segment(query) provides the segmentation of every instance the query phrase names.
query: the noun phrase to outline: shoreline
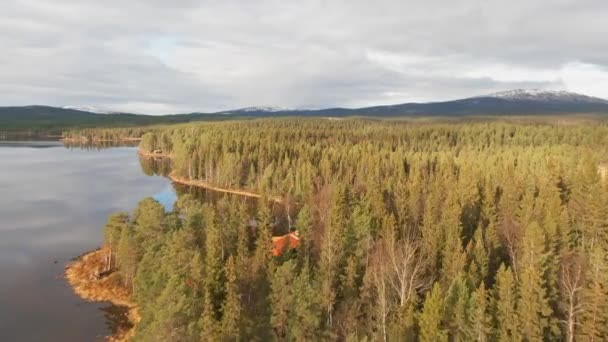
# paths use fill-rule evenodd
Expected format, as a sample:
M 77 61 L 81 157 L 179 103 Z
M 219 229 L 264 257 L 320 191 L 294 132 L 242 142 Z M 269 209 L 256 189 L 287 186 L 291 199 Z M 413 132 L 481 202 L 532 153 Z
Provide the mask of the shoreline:
M 138 148 L 137 153 L 140 156 L 150 158 L 166 158 L 171 159 L 171 155 L 170 154 L 158 153 L 149 152 L 143 151 L 142 150 Z
M 171 171 L 167 177 L 172 181 L 179 184 L 201 188 L 219 192 L 233 194 L 253 198 L 262 198 L 260 194 L 242 189 L 234 189 L 224 188 L 212 185 L 204 181 L 188 179 L 177 175 L 174 171 Z M 171 159 L 173 155 L 161 153 L 154 153 L 142 151 L 138 148 L 137 154 L 142 157 L 151 158 L 166 158 Z M 283 203 L 283 198 L 276 196 L 268 196 L 269 200 L 279 203 Z
M 180 184 L 184 185 L 197 187 L 219 192 L 233 194 L 253 198 L 261 198 L 262 196 L 257 193 L 244 190 L 223 188 L 214 186 L 204 181 L 187 179 L 176 175 L 175 172 L 172 171 L 167 177 L 174 182 Z M 283 199 L 277 196 L 268 196 L 268 199 L 277 203 L 282 203 Z
M 107 336 L 107 340 L 115 342 L 130 340 L 133 336 L 135 326 L 140 319 L 136 305 L 131 300 L 129 291 L 123 287 L 115 272 L 109 275 L 100 279 L 96 279 L 93 274 L 102 268 L 106 251 L 103 247 L 96 250 L 83 254 L 67 265 L 64 270 L 64 275 L 67 282 L 77 296 L 86 301 L 97 302 L 108 302 L 115 306 L 126 307 L 128 311 L 126 324 L 121 324 L 115 332 L 111 335 Z
M 135 332 L 135 327 L 140 319 L 136 304 L 132 302 L 130 293 L 122 284 L 117 274 L 113 272 L 106 276 L 99 279 L 93 276 L 103 269 L 107 249 L 103 247 L 85 253 L 72 260 L 64 269 L 64 277 L 74 293 L 84 301 L 97 302 L 108 302 L 115 306 L 127 308 L 127 314 L 125 323 L 119 325 L 116 331 L 105 338 L 110 342 L 122 342 L 131 340 Z M 214 186 L 204 181 L 187 179 L 179 176 L 173 170 L 167 177 L 173 182 L 184 185 L 207 189 L 213 191 L 238 195 L 253 198 L 262 198 L 260 194 L 250 191 L 239 189 L 231 189 Z M 172 158 L 171 154 L 145 152 L 138 149 L 137 154 L 145 158 Z M 283 203 L 283 198 L 276 196 L 268 196 L 269 200 L 278 203 Z
M 78 138 L 63 138 L 59 139 L 60 141 L 67 142 L 87 143 L 104 142 L 114 142 L 135 141 L 141 141 L 142 138 L 130 137 L 123 137 L 125 138 L 113 139 L 91 139 L 93 140 Z

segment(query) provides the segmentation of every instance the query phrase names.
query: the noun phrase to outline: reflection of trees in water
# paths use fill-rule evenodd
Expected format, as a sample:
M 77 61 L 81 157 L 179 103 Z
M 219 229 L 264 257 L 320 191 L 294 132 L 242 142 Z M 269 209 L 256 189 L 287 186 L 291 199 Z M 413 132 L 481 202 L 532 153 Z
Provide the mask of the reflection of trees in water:
M 171 170 L 171 162 L 169 158 L 155 157 L 139 156 L 140 165 L 143 173 L 149 176 L 157 175 L 162 176 L 168 176 Z
M 64 146 L 69 149 L 95 150 L 101 150 L 110 148 L 121 147 L 138 147 L 138 141 L 101 141 L 89 142 L 67 141 L 63 141 Z
M 178 197 L 189 195 L 202 203 L 208 203 L 217 206 L 219 202 L 224 200 L 231 201 L 241 201 L 245 202 L 252 219 L 254 219 L 259 199 L 226 192 L 216 191 L 204 188 L 176 183 L 174 181 L 173 186 Z M 171 171 L 171 159 L 163 157 L 157 157 L 139 156 L 140 165 L 143 173 L 150 177 L 155 175 L 167 177 Z M 297 210 L 297 206 L 292 199 L 286 199 L 290 205 L 286 206 L 280 203 L 272 201 L 271 209 L 275 220 L 275 234 L 280 235 L 288 233 L 290 224 L 287 207 L 289 207 L 289 211 L 292 215 L 294 210 Z
M 101 308 L 100 309 L 103 313 L 108 330 L 115 334 L 120 330 L 128 330 L 133 326 L 129 319 L 128 314 L 128 308 L 124 306 L 109 305 Z
M 254 220 L 258 209 L 259 198 L 244 196 L 238 194 L 216 191 L 204 188 L 186 185 L 177 183 L 172 183 L 178 198 L 188 195 L 202 203 L 208 203 L 217 207 L 222 207 L 220 202 L 240 201 L 246 203 L 251 220 Z M 274 223 L 274 235 L 282 235 L 289 232 L 289 222 L 286 205 L 274 201 L 270 201 L 270 207 L 275 220 Z M 289 211 L 297 209 L 294 204 Z

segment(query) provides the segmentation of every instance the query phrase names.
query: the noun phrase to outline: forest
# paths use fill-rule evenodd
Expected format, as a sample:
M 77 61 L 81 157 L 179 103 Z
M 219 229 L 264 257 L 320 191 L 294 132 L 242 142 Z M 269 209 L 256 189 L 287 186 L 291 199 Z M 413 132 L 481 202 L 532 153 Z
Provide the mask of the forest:
M 112 214 L 105 228 L 105 244 L 113 267 L 139 307 L 141 321 L 136 325 L 135 340 L 150 341 L 605 341 L 608 334 L 608 124 L 513 123 L 492 121 L 469 123 L 438 123 L 344 119 L 266 119 L 167 126 L 144 133 L 139 147 L 142 152 L 157 152 L 171 159 L 171 176 L 229 189 L 242 189 L 261 195 L 255 200 L 229 194 L 216 201 L 204 201 L 188 193 L 181 195 L 171 213 L 150 197 L 142 200 L 133 212 Z M 273 255 L 273 237 L 297 232 L 299 244 Z
M 238 119 L 242 115 L 232 115 L 196 113 L 184 114 L 150 115 L 123 113 L 98 114 L 81 110 L 47 106 L 34 105 L 36 106 L 6 107 L 0 106 L 0 136 L 5 135 L 35 136 L 58 135 L 67 130 L 82 130 L 100 128 L 119 128 L 130 127 L 135 128 L 153 125 L 174 124 L 201 121 L 220 121 L 230 119 Z

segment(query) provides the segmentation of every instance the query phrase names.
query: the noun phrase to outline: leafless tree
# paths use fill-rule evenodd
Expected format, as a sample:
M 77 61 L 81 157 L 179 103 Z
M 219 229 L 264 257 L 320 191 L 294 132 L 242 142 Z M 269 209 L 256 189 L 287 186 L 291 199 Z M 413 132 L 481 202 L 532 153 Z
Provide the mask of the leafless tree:
M 576 330 L 577 320 L 579 315 L 582 310 L 580 302 L 581 291 L 583 291 L 585 280 L 585 260 L 583 256 L 575 252 L 572 252 L 565 255 L 562 259 L 560 274 L 560 289 L 562 293 L 562 300 L 561 307 L 565 314 L 563 322 L 567 328 L 567 342 L 574 342 L 574 338 Z
M 517 250 L 521 236 L 521 229 L 519 225 L 510 215 L 506 215 L 503 219 L 502 225 L 501 226 L 500 235 L 509 255 L 511 262 L 511 266 L 516 279 L 519 279 L 518 269 L 517 264 L 518 263 L 517 256 Z
M 422 249 L 414 239 L 409 237 L 398 240 L 394 239 L 386 239 L 384 243 L 384 247 L 388 265 L 387 279 L 393 291 L 395 291 L 400 306 L 403 307 L 410 301 L 418 290 L 428 287 L 432 283 L 427 271 L 430 263 L 428 256 L 423 253 Z
M 430 264 L 428 256 L 424 255 L 420 246 L 411 238 L 396 239 L 389 235 L 376 243 L 371 254 L 369 270 L 376 296 L 376 313 L 378 317 L 379 328 L 385 342 L 387 337 L 387 319 L 390 313 L 396 305 L 403 307 L 410 303 L 417 291 L 427 287 L 432 283 L 427 271 Z
M 377 321 L 379 325 L 379 329 L 382 334 L 382 340 L 386 342 L 387 340 L 387 319 L 392 306 L 394 302 L 390 296 L 390 286 L 388 283 L 388 268 L 386 262 L 386 257 L 384 249 L 381 242 L 378 242 L 374 251 L 374 252 L 371 256 L 371 261 L 369 270 L 371 277 L 373 287 L 375 291 L 376 309 L 376 313 L 378 317 Z

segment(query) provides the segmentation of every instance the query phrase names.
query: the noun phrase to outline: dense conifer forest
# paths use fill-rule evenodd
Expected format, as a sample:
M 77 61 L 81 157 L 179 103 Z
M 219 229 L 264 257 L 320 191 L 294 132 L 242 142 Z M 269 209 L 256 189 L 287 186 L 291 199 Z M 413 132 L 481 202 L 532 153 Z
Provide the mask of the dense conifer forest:
M 171 213 L 151 198 L 142 200 L 133 212 L 112 214 L 105 229 L 111 261 L 139 308 L 141 320 L 136 327 L 136 341 L 318 341 L 604 341 L 608 336 L 608 182 L 606 172 L 608 157 L 608 126 L 604 124 L 574 124 L 570 125 L 490 122 L 467 123 L 417 123 L 370 120 L 271 119 L 170 126 L 144 134 L 139 149 L 170 156 L 172 176 L 229 189 L 244 189 L 262 196 L 254 201 L 228 194 L 218 201 L 204 202 L 189 194 L 182 194 Z M 297 230 L 299 246 L 274 257 L 272 237 L 284 235 Z

